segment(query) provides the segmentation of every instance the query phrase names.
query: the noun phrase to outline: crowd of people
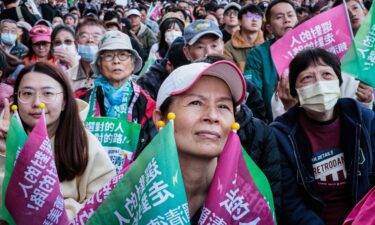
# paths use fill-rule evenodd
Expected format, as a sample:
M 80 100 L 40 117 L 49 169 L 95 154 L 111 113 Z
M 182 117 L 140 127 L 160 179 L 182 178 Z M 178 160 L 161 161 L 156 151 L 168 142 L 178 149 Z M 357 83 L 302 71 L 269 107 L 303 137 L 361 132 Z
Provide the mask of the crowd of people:
M 83 125 L 94 117 L 113 118 L 137 124 L 139 131 L 138 143 L 130 160 L 135 160 L 158 132 L 157 121 L 167 121 L 168 112 L 175 112 L 175 138 L 188 201 L 191 224 L 197 224 L 221 153 L 234 121 L 240 124 L 238 135 L 244 149 L 266 176 L 271 187 L 278 224 L 297 225 L 340 225 L 353 208 L 375 184 L 375 131 L 374 92 L 372 87 L 341 72 L 339 59 L 333 54 L 321 48 L 308 48 L 298 53 L 289 65 L 289 73 L 279 76 L 271 54 L 271 45 L 295 27 L 321 13 L 344 2 L 340 0 L 303 0 L 191 1 L 163 2 L 129 1 L 125 7 L 112 0 L 80 0 L 71 5 L 65 0 L 32 1 L 2 0 L 0 9 L 0 190 L 3 180 L 7 136 L 11 115 L 11 104 L 17 105 L 20 118 L 27 134 L 31 131 L 41 116 L 40 102 L 46 105 L 46 121 L 68 217 L 72 220 L 86 201 L 120 171 L 127 162 L 121 162 L 102 147 L 103 143 Z M 353 34 L 357 33 L 373 1 L 345 0 Z

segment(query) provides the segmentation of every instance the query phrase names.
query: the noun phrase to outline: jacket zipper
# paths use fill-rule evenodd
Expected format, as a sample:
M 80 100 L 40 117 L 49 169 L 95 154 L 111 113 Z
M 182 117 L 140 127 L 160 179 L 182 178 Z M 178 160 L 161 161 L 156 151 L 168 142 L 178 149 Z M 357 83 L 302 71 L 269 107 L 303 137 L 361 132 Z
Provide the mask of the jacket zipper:
M 303 176 L 302 175 L 301 169 L 299 164 L 300 164 L 296 154 L 296 149 L 294 140 L 289 133 L 288 137 L 292 144 L 293 152 L 296 162 L 298 171 L 296 172 L 299 173 L 300 173 L 302 180 L 301 178 L 304 188 L 305 186 L 305 189 L 312 198 L 321 203 L 324 205 L 324 202 L 312 193 L 309 189 L 306 184 Z M 297 175 L 297 181 L 298 179 L 298 173 Z

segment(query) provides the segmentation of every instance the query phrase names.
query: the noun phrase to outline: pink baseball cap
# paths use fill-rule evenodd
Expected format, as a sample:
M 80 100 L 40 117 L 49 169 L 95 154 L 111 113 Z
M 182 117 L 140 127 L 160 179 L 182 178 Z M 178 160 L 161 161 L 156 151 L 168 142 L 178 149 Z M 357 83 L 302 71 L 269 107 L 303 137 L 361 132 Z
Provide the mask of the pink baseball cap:
M 236 106 L 242 103 L 245 97 L 246 93 L 246 84 L 243 76 L 241 72 L 237 66 L 229 61 L 225 60 L 221 60 L 216 62 L 212 64 L 206 63 L 193 63 L 183 66 L 179 67 L 170 74 L 162 84 L 157 95 L 156 108 L 159 109 L 160 107 L 168 97 L 178 95 L 183 93 L 190 89 L 201 77 L 205 75 L 212 76 L 216 77 L 224 81 L 228 86 L 231 92 L 234 101 Z
M 51 42 L 51 34 L 52 32 L 50 28 L 46 26 L 42 25 L 37 25 L 33 27 L 32 28 L 29 33 L 29 35 L 32 41 L 32 43 L 42 42 L 43 41 L 47 42 Z

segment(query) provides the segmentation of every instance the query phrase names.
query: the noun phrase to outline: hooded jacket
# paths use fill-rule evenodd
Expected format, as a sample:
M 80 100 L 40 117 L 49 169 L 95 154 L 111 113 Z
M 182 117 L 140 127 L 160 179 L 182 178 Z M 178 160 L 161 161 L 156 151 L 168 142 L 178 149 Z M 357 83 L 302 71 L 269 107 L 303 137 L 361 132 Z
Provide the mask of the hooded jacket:
M 239 30 L 234 33 L 231 39 L 227 42 L 226 43 L 224 47 L 224 54 L 232 58 L 235 62 L 242 72 L 244 72 L 246 60 L 249 52 L 251 48 L 252 48 L 263 43 L 264 42 L 263 33 L 260 29 L 258 35 L 254 43 L 251 43 L 245 40 L 241 35 Z
M 153 44 L 157 43 L 157 38 L 155 34 L 151 31 L 152 30 L 142 23 L 141 24 L 139 30 L 137 33 L 137 37 L 140 42 L 142 45 L 142 47 L 148 55 L 149 51 Z
M 151 97 L 152 98 L 156 100 L 159 89 L 164 80 L 166 79 L 169 74 L 166 68 L 167 59 L 158 59 L 149 69 L 144 75 L 137 80 L 137 84 L 139 84 Z
M 280 211 L 281 201 L 281 174 L 280 155 L 275 137 L 271 128 L 262 121 L 254 117 L 250 109 L 242 103 L 240 111 L 236 116 L 236 120 L 240 125 L 241 128 L 238 132 L 242 146 L 266 176 L 270 184 L 273 195 L 276 212 Z
M 282 172 L 282 204 L 280 217 L 282 224 L 325 225 L 322 216 L 325 208 L 325 204 L 317 194 L 311 158 L 312 152 L 310 142 L 304 130 L 298 122 L 298 115 L 303 109 L 298 106 L 295 106 L 274 121 L 271 125 L 278 141 L 281 158 Z M 347 174 L 347 187 L 352 206 L 354 206 L 374 185 L 374 164 L 375 142 L 375 113 L 361 106 L 353 99 L 343 98 L 338 101 L 335 108 L 340 120 L 340 147 L 344 153 L 345 163 Z

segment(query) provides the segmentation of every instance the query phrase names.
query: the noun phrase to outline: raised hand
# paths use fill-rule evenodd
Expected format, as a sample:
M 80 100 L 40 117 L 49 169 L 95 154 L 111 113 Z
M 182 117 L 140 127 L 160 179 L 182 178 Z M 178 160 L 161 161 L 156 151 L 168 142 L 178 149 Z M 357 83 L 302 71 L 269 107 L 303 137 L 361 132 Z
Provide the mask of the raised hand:
M 4 108 L 3 115 L 0 119 L 0 153 L 1 155 L 5 155 L 5 147 L 6 139 L 9 127 L 11 117 L 10 106 L 9 100 L 5 98 L 4 101 Z

